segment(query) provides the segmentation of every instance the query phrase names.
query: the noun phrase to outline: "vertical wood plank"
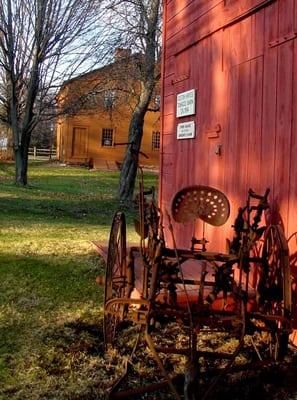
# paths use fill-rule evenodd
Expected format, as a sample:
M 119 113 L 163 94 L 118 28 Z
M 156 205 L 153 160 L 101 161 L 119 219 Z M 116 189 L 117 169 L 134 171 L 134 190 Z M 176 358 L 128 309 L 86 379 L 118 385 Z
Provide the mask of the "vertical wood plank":
M 239 46 L 240 53 L 239 62 L 243 62 L 248 60 L 251 59 L 252 55 L 252 17 L 248 17 L 239 23 L 240 29 L 240 48 Z
M 269 48 L 269 43 L 278 33 L 278 8 L 277 3 L 274 3 L 265 10 L 265 42 L 264 65 L 263 88 L 263 120 L 262 127 L 261 160 L 261 168 L 260 173 L 262 185 L 264 188 L 269 187 L 271 190 L 270 199 L 273 199 L 273 179 L 275 148 L 275 135 L 276 113 L 276 109 L 277 95 L 276 91 L 277 83 L 277 70 L 278 56 L 276 48 Z
M 263 55 L 264 51 L 264 33 L 265 23 L 264 25 L 265 17 L 265 10 L 263 9 L 251 16 L 252 24 L 252 40 L 251 38 L 252 45 L 251 54 L 251 58 L 255 58 L 260 56 Z
M 250 127 L 248 145 L 249 150 L 248 151 L 249 156 L 248 165 L 248 185 L 255 191 L 261 193 L 265 190 L 260 179 L 260 174 L 262 146 L 261 140 L 262 130 L 263 84 L 263 57 L 259 57 L 251 61 L 251 78 L 250 101 Z
M 289 195 L 289 210 L 288 231 L 288 237 L 292 234 L 297 231 L 297 172 L 297 165 L 296 161 L 297 149 L 297 114 L 295 111 L 297 108 L 297 42 L 295 39 L 294 44 L 294 49 L 293 72 L 293 83 L 292 116 L 292 135 L 290 157 L 290 172 Z M 295 247 L 293 251 L 297 251 L 297 242 Z
M 297 147 L 297 115 L 296 111 L 297 107 L 297 40 L 294 40 L 293 57 L 293 90 L 292 97 L 293 95 L 292 104 L 292 137 L 291 142 L 290 165 L 289 199 L 288 233 L 287 237 L 292 237 L 289 241 L 289 247 L 291 262 L 290 264 L 291 268 L 291 274 L 293 282 L 292 286 L 293 306 L 292 314 L 293 316 L 293 328 L 297 329 L 297 262 L 291 260 L 296 260 L 297 250 L 297 240 L 296 236 L 292 236 L 297 230 L 297 165 L 296 161 Z M 295 338 L 294 343 L 297 344 L 297 333 L 295 330 Z
M 224 30 L 223 30 L 222 49 L 222 63 L 223 63 L 222 67 L 225 71 L 229 70 L 231 66 L 230 55 L 230 29 L 226 29 Z
M 294 32 L 296 32 L 297 30 L 297 0 L 295 0 L 294 7 Z
M 285 35 L 293 32 L 294 30 L 294 0 L 278 0 L 279 6 L 279 37 L 281 38 L 285 36 Z
M 173 116 L 175 111 L 175 98 L 174 94 L 167 94 L 166 92 L 166 96 L 164 96 L 166 100 L 165 99 L 163 109 L 162 111 L 164 116 L 171 115 Z
M 209 89 L 211 94 L 211 100 L 208 118 L 209 129 L 214 130 L 217 125 L 220 125 L 221 129 L 217 138 L 209 138 L 207 132 L 202 133 L 206 138 L 206 145 L 208 150 L 209 166 L 207 181 L 208 184 L 217 188 L 223 190 L 224 178 L 224 169 L 225 165 L 224 161 L 225 147 L 221 155 L 216 154 L 217 146 L 221 145 L 222 149 L 224 147 L 223 143 L 226 135 L 226 117 L 228 93 L 227 86 L 227 72 L 223 70 L 223 62 L 222 58 L 223 52 L 223 35 L 221 31 L 215 35 L 213 35 L 211 43 L 212 61 L 209 79 L 210 79 Z
M 248 187 L 247 188 L 248 167 L 247 163 L 248 159 L 248 152 L 249 148 L 248 144 L 250 124 L 249 116 L 250 114 L 250 86 L 251 62 L 246 62 L 239 65 L 239 87 L 238 110 L 238 129 L 237 155 L 237 161 L 236 168 L 237 174 L 235 184 L 238 198 L 241 199 L 245 198 Z
M 239 23 L 234 25 L 229 28 L 230 34 L 230 39 L 229 58 L 230 62 L 229 65 L 231 66 L 239 64 L 240 60 L 240 45 L 241 47 L 240 40 L 240 25 Z
M 265 32 L 264 30 L 265 38 L 265 47 L 268 48 L 269 46 L 269 42 L 270 42 L 278 38 L 279 34 L 279 24 L 278 13 L 279 1 L 277 1 L 273 3 L 268 7 L 264 9 L 265 21 Z
M 206 151 L 207 142 L 204 134 L 207 124 L 211 105 L 210 76 L 211 48 L 210 40 L 208 39 L 198 44 L 197 48 L 198 58 L 206 61 L 198 64 L 199 81 L 198 84 L 198 99 L 197 122 L 197 139 L 195 151 L 197 161 L 197 165 L 195 168 L 195 179 L 197 184 L 204 184 L 207 182 L 208 174 L 208 166 L 209 160 Z M 200 168 L 202 164 L 204 168 Z
M 238 92 L 239 90 L 238 84 L 239 80 L 239 73 L 238 68 L 232 68 L 230 71 L 229 96 L 230 100 L 229 105 L 228 115 L 229 119 L 229 126 L 227 138 L 226 153 L 225 181 L 224 188 L 225 186 L 225 191 L 231 203 L 231 213 L 230 217 L 231 221 L 234 220 L 235 215 L 238 204 L 236 203 L 235 194 L 236 186 L 234 183 L 236 179 L 236 167 L 234 168 L 237 164 L 237 155 L 236 151 L 238 144 L 238 116 L 237 109 L 239 94 Z
M 207 117 L 208 123 L 208 128 L 213 132 L 216 126 L 220 124 L 221 130 L 216 138 L 211 138 L 207 132 L 203 132 L 205 146 L 204 149 L 208 156 L 208 173 L 205 184 L 220 190 L 224 192 L 225 148 L 224 144 L 226 133 L 226 114 L 228 97 L 227 84 L 227 71 L 223 69 L 223 32 L 221 31 L 213 35 L 210 42 L 211 56 L 211 63 L 209 67 L 209 90 L 211 95 L 210 100 L 210 106 Z M 218 247 L 225 242 L 223 227 L 218 228 L 210 225 L 206 225 L 206 237 L 209 242 L 208 250 L 214 250 L 216 246 L 221 251 L 225 251 L 225 246 Z M 216 155 L 219 145 L 222 152 Z M 203 233 L 200 228 L 199 236 L 201 237 Z
M 274 203 L 275 211 L 281 210 L 280 211 L 284 226 L 285 231 L 287 231 L 288 211 L 289 175 L 290 177 L 290 162 L 289 158 L 290 150 L 292 124 L 291 126 L 292 112 L 292 73 L 293 51 L 293 42 L 291 41 L 279 46 L 279 59 L 277 75 L 277 99 L 276 122 L 276 136 L 274 182 Z
M 193 120 L 195 123 L 196 135 L 195 139 L 189 141 L 188 167 L 190 172 L 188 175 L 188 179 L 187 184 L 192 185 L 196 183 L 195 178 L 195 169 L 197 166 L 196 150 L 198 141 L 199 140 L 198 136 L 197 125 L 198 121 L 197 114 L 197 110 L 200 105 L 199 93 L 197 85 L 198 77 L 196 71 L 196 77 L 194 80 L 192 71 L 197 70 L 197 48 L 198 47 L 194 46 L 189 49 L 189 56 L 191 76 L 190 83 L 188 89 L 196 89 L 196 114 L 190 117 L 190 120 Z

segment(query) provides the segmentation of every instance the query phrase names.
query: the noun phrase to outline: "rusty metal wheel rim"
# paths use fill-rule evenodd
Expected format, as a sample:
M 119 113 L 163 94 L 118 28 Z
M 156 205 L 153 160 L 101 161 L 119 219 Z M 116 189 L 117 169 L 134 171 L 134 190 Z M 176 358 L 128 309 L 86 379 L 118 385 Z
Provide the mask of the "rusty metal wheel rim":
M 290 321 L 291 305 L 291 282 L 289 260 L 289 252 L 287 242 L 282 228 L 278 225 L 270 225 L 265 232 L 262 253 L 262 273 L 260 278 L 258 287 L 259 297 L 259 305 L 262 312 L 266 315 L 284 317 L 284 321 Z M 269 323 L 272 328 L 270 335 L 270 341 L 269 345 L 271 358 L 276 360 L 283 357 L 288 344 L 287 324 L 280 318 L 279 322 Z
M 124 297 L 125 292 L 126 274 L 126 228 L 125 215 L 121 212 L 117 212 L 114 216 L 110 233 L 105 278 L 104 307 L 104 339 L 106 345 L 113 344 L 118 325 L 121 320 L 122 308 L 124 307 L 119 305 L 117 308 L 117 315 L 111 315 L 106 312 L 105 308 L 106 304 L 109 300 Z

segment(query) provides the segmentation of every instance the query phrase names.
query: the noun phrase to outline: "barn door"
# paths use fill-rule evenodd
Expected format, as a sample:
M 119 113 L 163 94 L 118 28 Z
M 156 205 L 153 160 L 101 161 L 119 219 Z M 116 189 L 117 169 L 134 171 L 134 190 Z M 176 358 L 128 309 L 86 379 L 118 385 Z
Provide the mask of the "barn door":
M 227 70 L 214 72 L 216 78 L 213 82 L 221 82 L 214 91 L 214 87 L 211 92 L 217 95 L 212 97 L 209 118 L 209 122 L 204 131 L 205 144 L 208 156 L 208 185 L 223 191 L 229 199 L 231 206 L 231 214 L 227 223 L 217 231 L 209 227 L 207 233 L 210 239 L 224 244 L 225 238 L 229 236 L 230 226 L 234 221 L 239 206 L 243 206 L 246 198 L 248 188 L 252 187 L 256 191 L 262 192 L 260 177 L 261 149 L 262 115 L 263 61 L 262 56 L 234 66 Z
M 222 50 L 223 42 L 223 31 L 215 33 L 200 43 L 197 47 L 197 58 L 204 61 L 199 64 L 198 117 L 197 125 L 199 129 L 198 136 L 199 146 L 196 150 L 197 158 L 204 169 L 197 167 L 197 182 L 215 187 L 223 191 L 224 179 L 224 163 L 227 120 L 226 116 L 228 112 L 228 71 L 223 68 L 223 54 Z
M 228 105 L 227 101 L 228 97 L 227 87 L 228 75 L 226 71 L 215 69 L 211 75 L 215 78 L 212 80 L 211 97 L 209 112 L 209 121 L 204 130 L 204 140 L 207 148 L 208 160 L 208 168 L 207 183 L 211 186 L 223 190 L 224 184 L 225 155 L 226 127 L 226 114 L 228 110 Z
M 238 208 L 238 202 L 245 198 L 248 188 L 252 188 L 256 191 L 263 191 L 260 180 L 261 154 L 262 114 L 263 82 L 263 57 L 258 57 L 253 59 L 232 67 L 229 75 L 230 79 L 229 86 L 229 122 L 228 133 L 225 148 L 226 155 L 225 184 L 226 189 Z
M 85 157 L 87 152 L 87 141 L 88 131 L 86 127 L 74 127 L 73 129 L 72 142 L 72 157 Z

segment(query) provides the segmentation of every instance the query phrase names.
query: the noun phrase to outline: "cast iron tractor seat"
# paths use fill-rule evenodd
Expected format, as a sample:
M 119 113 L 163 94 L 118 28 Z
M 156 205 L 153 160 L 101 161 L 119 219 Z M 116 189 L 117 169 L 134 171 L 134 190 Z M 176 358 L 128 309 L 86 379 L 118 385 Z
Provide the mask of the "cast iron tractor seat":
M 172 216 L 175 221 L 181 223 L 186 223 L 195 221 L 198 218 L 207 223 L 214 226 L 221 226 L 226 222 L 230 214 L 230 204 L 226 196 L 220 191 L 208 186 L 195 185 L 193 186 L 185 187 L 176 194 L 172 202 Z

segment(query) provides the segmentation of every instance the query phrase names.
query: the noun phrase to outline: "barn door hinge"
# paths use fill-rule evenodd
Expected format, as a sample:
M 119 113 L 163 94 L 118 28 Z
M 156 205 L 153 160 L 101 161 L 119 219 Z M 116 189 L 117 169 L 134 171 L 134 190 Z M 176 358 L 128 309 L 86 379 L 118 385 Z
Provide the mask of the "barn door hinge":
M 173 79 L 172 78 L 171 84 L 174 85 L 184 80 L 189 79 L 190 75 L 191 74 L 187 73 L 185 74 L 179 75 L 177 78 Z
M 293 33 L 289 33 L 279 38 L 269 42 L 269 47 L 275 47 L 284 43 L 291 40 L 295 39 L 297 36 L 297 32 L 291 32 Z
M 205 132 L 208 138 L 217 138 L 221 135 L 219 135 L 222 129 L 220 123 L 216 124 L 216 125 L 205 130 Z

